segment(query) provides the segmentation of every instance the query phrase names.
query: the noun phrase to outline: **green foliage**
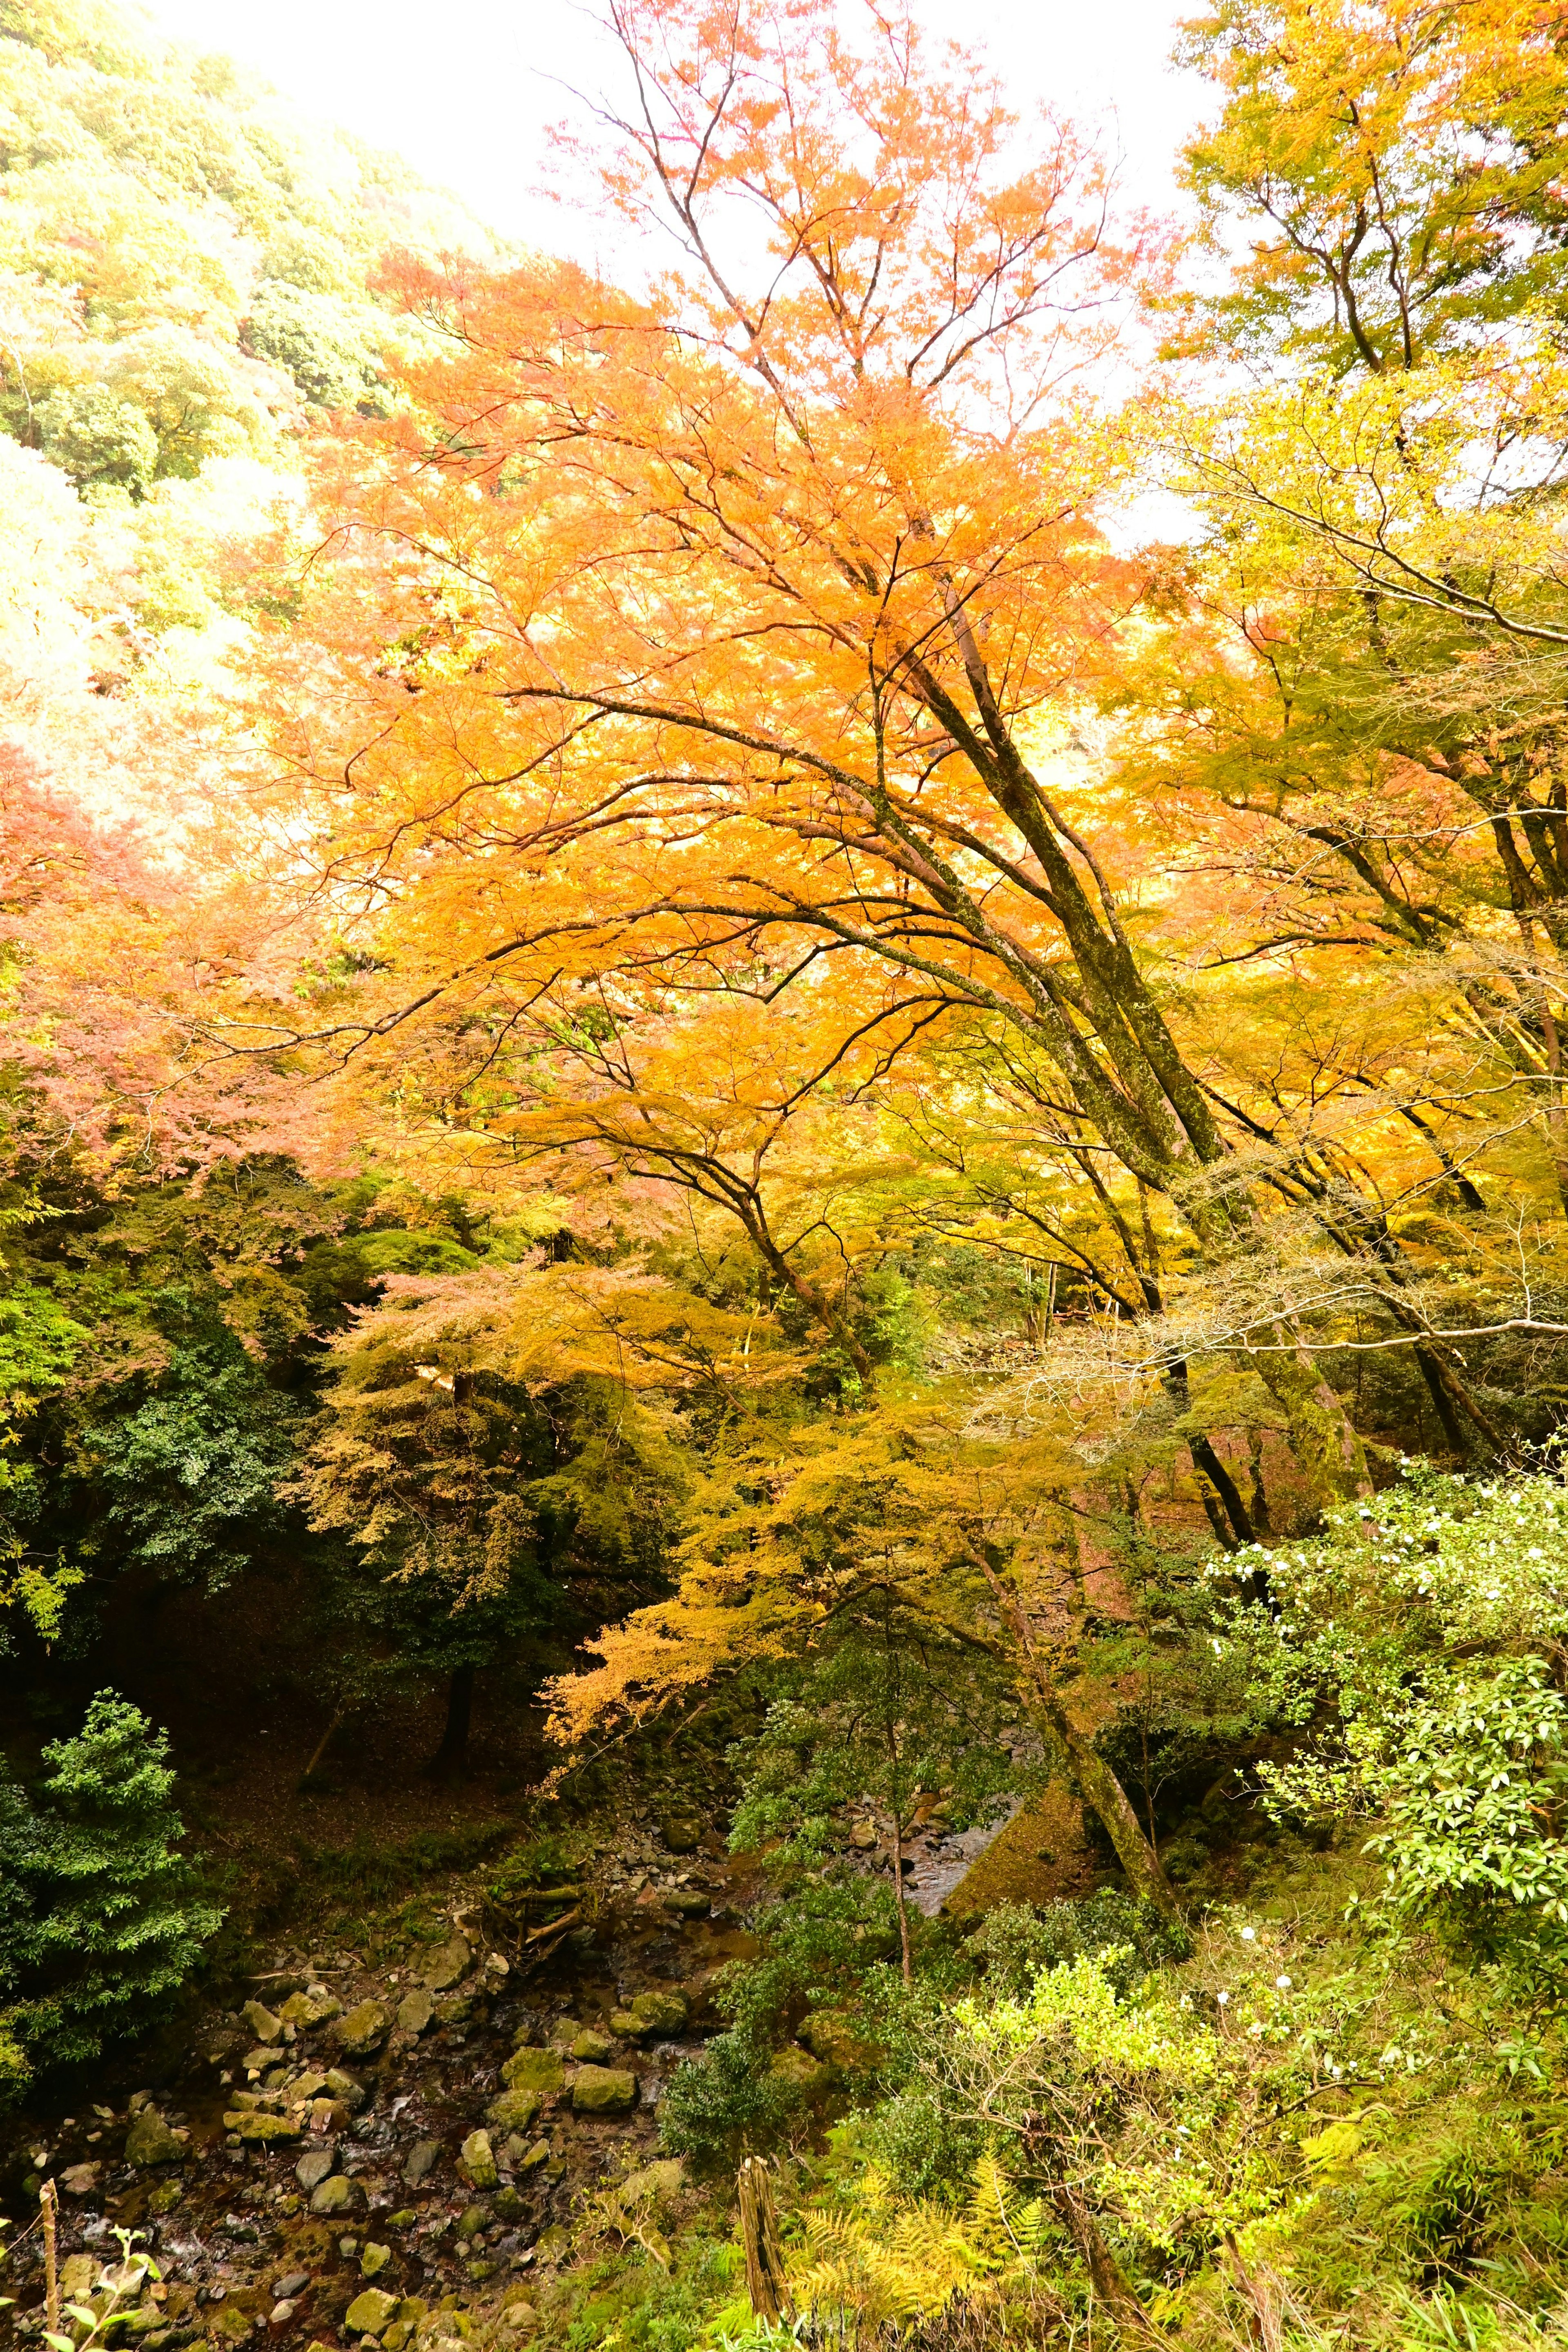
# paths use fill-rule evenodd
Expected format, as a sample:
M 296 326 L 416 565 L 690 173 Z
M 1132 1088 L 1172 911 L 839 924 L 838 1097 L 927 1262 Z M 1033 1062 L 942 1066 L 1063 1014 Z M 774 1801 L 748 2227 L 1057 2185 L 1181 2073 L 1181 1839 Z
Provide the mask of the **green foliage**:
M 364 304 L 353 305 L 331 293 L 279 280 L 263 280 L 256 289 L 243 331 L 250 351 L 285 370 L 309 402 L 328 409 L 354 407 L 374 393 L 380 382 L 377 351 L 376 314 Z
M 1513 1949 L 1522 1966 L 1560 1969 L 1568 1953 L 1568 1881 L 1555 1823 L 1568 1778 L 1568 1706 L 1555 1683 L 1555 1664 L 1568 1623 L 1568 1495 L 1547 1475 L 1476 1486 L 1415 1466 L 1398 1488 L 1330 1518 L 1321 1539 L 1287 1549 L 1238 1556 L 1237 1567 L 1267 1576 L 1275 1606 L 1237 1605 L 1226 1626 L 1253 1685 L 1286 1722 L 1304 1726 L 1331 1713 L 1336 1728 L 1320 1733 L 1289 1762 L 1261 1768 L 1277 1810 L 1329 1822 L 1376 1821 L 1370 1848 L 1386 1857 L 1385 1902 L 1398 1917 L 1424 1920 L 1482 1955 Z
M 660 2140 L 671 2153 L 706 2166 L 726 2162 L 744 2148 L 764 2148 L 775 2140 L 801 2103 L 797 2081 L 773 2068 L 774 2050 L 758 2027 L 749 2022 L 715 2036 L 699 2059 L 684 2062 L 673 2074 L 659 2109 Z
M 293 1465 L 301 1410 L 268 1386 L 263 1372 L 231 1333 L 199 1328 L 170 1349 L 163 1366 L 146 1382 L 127 1383 L 122 1396 L 99 1394 L 72 1429 L 68 1471 L 58 1505 L 63 1520 L 83 1528 L 71 1549 L 83 1561 L 108 1559 L 163 1580 L 202 1583 L 212 1591 L 231 1580 L 279 1538 L 286 1522 L 277 1490 Z
M 184 1826 L 171 1801 L 175 1775 L 167 1764 L 167 1738 L 117 1694 L 103 1690 L 91 1702 L 80 1734 L 45 1748 L 43 1776 L 29 1803 L 7 1790 L 0 1820 L 0 1882 L 7 1890 L 0 1917 L 0 1991 L 7 2034 L 35 2069 L 82 2063 L 146 2029 L 172 2008 L 224 1916 L 204 1895 L 195 1867 L 178 1851 Z
M 1094 1959 L 1121 1998 L 1126 1998 L 1154 1969 L 1189 1958 L 1193 1948 L 1186 1931 L 1119 1888 L 1105 1888 L 1079 1902 L 1058 1900 L 1037 1909 L 1023 1904 L 1000 1904 L 991 1910 L 967 1946 L 971 1958 L 984 1964 L 986 1986 L 1012 1999 L 1024 1997 L 1039 1970 L 1066 1965 L 1086 1957 Z

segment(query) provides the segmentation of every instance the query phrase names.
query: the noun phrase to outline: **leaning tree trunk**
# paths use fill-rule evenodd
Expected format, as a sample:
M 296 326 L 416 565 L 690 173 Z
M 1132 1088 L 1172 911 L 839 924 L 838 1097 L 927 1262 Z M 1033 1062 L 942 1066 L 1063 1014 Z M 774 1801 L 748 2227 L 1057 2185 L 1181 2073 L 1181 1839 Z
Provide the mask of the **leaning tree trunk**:
M 470 1663 L 455 1666 L 449 1681 L 447 1716 L 441 1741 L 427 1768 L 427 1777 L 440 1781 L 459 1778 L 466 1769 L 476 1667 Z
M 1180 1909 L 1152 1841 L 1145 1835 L 1131 1801 L 1114 1771 L 1095 1748 L 1092 1739 L 1072 1722 L 1041 1656 L 1026 1611 L 1016 1596 L 1007 1592 L 979 1544 L 969 1538 L 968 1549 L 983 1574 L 1005 1623 L 1011 1627 L 1044 1721 L 1071 1763 L 1084 1799 L 1104 1827 L 1137 1898 L 1153 1906 L 1168 1921 L 1180 1921 Z

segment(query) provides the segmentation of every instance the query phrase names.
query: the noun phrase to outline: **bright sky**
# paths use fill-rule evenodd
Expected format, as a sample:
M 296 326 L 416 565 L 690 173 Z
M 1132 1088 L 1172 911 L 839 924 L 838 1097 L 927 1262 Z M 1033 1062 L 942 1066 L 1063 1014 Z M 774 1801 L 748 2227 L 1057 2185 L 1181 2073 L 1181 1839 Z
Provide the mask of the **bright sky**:
M 563 0 L 447 0 L 447 9 L 428 0 L 143 0 L 154 20 L 174 36 L 256 66 L 285 94 L 315 114 L 403 154 L 426 178 L 452 190 L 489 226 L 549 249 L 578 245 L 538 191 L 543 127 L 572 104 L 561 83 L 591 91 L 605 74 L 590 15 Z M 1171 203 L 1170 160 L 1205 94 L 1195 78 L 1175 76 L 1165 64 L 1175 22 L 1196 0 L 916 0 L 917 12 L 934 31 L 983 41 L 1021 107 L 1044 98 L 1081 118 L 1107 119 L 1124 158 L 1123 186 L 1136 201 L 1164 208 Z

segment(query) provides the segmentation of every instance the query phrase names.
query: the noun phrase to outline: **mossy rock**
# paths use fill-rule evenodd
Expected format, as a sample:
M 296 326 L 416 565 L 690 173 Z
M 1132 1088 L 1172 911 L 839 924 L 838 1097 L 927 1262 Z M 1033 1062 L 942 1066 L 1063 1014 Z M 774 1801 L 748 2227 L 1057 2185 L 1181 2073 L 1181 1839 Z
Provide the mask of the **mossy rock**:
M 815 2097 L 827 2089 L 831 2081 L 832 2070 L 799 2049 L 794 2047 L 777 2053 L 768 2070 L 771 2080 L 805 2100 Z
M 188 2152 L 184 2142 L 180 2139 L 163 2116 L 153 2106 L 146 2105 L 132 2120 L 127 2137 L 124 2154 L 126 2163 L 140 2169 L 183 2162 Z
M 592 2029 L 584 2029 L 574 2036 L 570 2044 L 570 2055 L 575 2061 L 585 2063 L 600 2063 L 613 2054 L 614 2044 L 611 2038 Z
M 341 2046 L 348 2055 L 364 2055 L 376 2049 L 384 2039 L 390 2028 L 391 2019 L 386 2010 L 375 2000 L 366 2000 L 346 2012 L 336 2021 L 335 2032 Z
M 542 2105 L 542 2096 L 538 2091 L 515 2086 L 503 2092 L 487 2107 L 487 2121 L 498 2131 L 522 2133 L 529 2129 L 538 2116 Z
M 225 2130 L 237 2133 L 243 2144 L 263 2147 L 296 2140 L 301 2137 L 301 2126 L 290 2117 L 255 2110 L 226 2113 L 223 2118 Z
M 351 2303 L 344 2315 L 344 2326 L 352 2334 L 379 2336 L 392 2323 L 397 2313 L 400 2298 L 385 2290 L 371 2287 L 366 2289 Z
M 514 2052 L 501 2069 L 502 2081 L 508 2088 L 536 2091 L 543 2097 L 564 2088 L 565 2068 L 562 2053 L 555 2050 L 524 2047 Z
M 641 2032 L 679 2032 L 685 2029 L 689 2014 L 689 2003 L 684 1992 L 648 1990 L 638 1993 L 630 2003 L 631 2015 L 637 2020 Z
M 637 2078 L 630 2070 L 585 2065 L 577 2072 L 571 2089 L 574 2113 L 597 2114 L 625 2112 L 636 2105 L 637 2095 Z

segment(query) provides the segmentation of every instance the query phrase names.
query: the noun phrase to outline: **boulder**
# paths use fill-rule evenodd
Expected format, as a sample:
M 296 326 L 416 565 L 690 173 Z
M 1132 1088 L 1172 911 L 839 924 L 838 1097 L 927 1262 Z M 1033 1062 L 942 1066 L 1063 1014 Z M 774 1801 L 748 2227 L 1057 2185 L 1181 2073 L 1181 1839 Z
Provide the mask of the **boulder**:
M 623 2200 L 640 2202 L 646 2200 L 658 2203 L 668 2201 L 679 2193 L 686 2185 L 685 2168 L 679 2159 L 659 2159 L 627 2176 L 618 2192 Z
M 403 2170 L 403 2178 L 411 2185 L 417 2185 L 425 2179 L 433 2169 L 441 2154 L 440 2144 L 427 2140 L 415 2142 L 405 2161 Z
M 336 2153 L 331 2146 L 323 2148 L 311 2150 L 300 2158 L 295 2168 L 296 2178 L 301 2188 L 308 2191 L 313 2191 L 332 2174 Z
M 802 2024 L 797 2039 L 816 2060 L 835 2069 L 852 2070 L 874 2063 L 879 2054 L 875 2045 L 856 2032 L 851 2020 L 842 2012 L 822 2010 L 812 2012 Z
M 392 2323 L 397 2312 L 399 2297 L 382 2289 L 371 2287 L 362 2292 L 350 2305 L 344 2315 L 344 2326 L 352 2334 L 378 2336 Z
M 586 2064 L 578 2071 L 573 2081 L 572 2093 L 574 2111 L 585 2114 L 622 2113 L 636 2105 L 637 2095 L 637 2079 L 631 2071 Z
M 638 2021 L 638 2031 L 644 2033 L 682 2032 L 689 2021 L 689 2004 L 684 1992 L 648 1990 L 637 1994 L 630 2004 L 630 2012 Z
M 447 1991 L 458 1984 L 468 1972 L 472 1959 L 471 1947 L 462 1936 L 457 1934 L 431 1955 L 424 1971 L 424 1982 L 434 1992 Z
M 508 2088 L 534 2090 L 545 2096 L 559 2092 L 564 2085 L 565 2073 L 563 2056 L 558 2051 L 524 2047 L 514 2052 L 501 2068 L 502 2081 Z
M 287 2116 L 252 2109 L 226 2114 L 223 2119 L 225 2130 L 237 2134 L 243 2144 L 265 2147 L 300 2138 L 302 2126 Z
M 349 2055 L 365 2055 L 375 2050 L 384 2039 L 391 2022 L 388 2013 L 379 2001 L 368 1998 L 335 2021 L 335 2034 L 343 2051 Z
M 313 2214 L 331 2216 L 340 2215 L 351 2211 L 356 2200 L 357 2193 L 356 2184 L 347 2176 L 336 2173 L 321 2180 L 310 2197 L 310 2210 Z
M 501 2093 L 487 2108 L 487 2119 L 495 2129 L 507 2133 L 520 2133 L 527 2130 L 536 2118 L 543 2103 L 540 2092 L 521 2088 L 511 2088 Z
M 575 2034 L 570 2044 L 569 2054 L 579 2063 L 601 2063 L 613 2054 L 614 2044 L 610 2038 L 594 2030 L 585 2028 Z
M 831 2070 L 800 2049 L 792 2047 L 776 2053 L 768 2069 L 769 2077 L 778 2087 L 794 2092 L 802 2098 L 810 2098 L 826 2088 L 831 2079 Z
M 412 1989 L 401 2000 L 395 2014 L 395 2021 L 400 2030 L 418 2035 L 427 2031 L 434 2013 L 434 2003 L 429 1990 L 422 1986 Z
M 282 2004 L 280 2015 L 284 2023 L 291 2023 L 300 2030 L 310 2030 L 342 2014 L 342 2004 L 325 1988 L 315 1986 L 292 1995 Z
M 471 2133 L 462 2143 L 460 2157 L 463 2168 L 474 2187 L 480 2189 L 493 2189 L 498 2184 L 499 2173 L 488 2130 L 480 2128 Z
M 187 2154 L 185 2143 L 177 2136 L 160 2113 L 149 2105 L 142 2107 L 132 2122 L 125 2144 L 125 2161 L 132 2166 L 143 2168 L 182 2162 Z
M 702 1829 L 700 1823 L 689 1818 L 672 1817 L 660 1823 L 660 1836 L 667 1850 L 672 1854 L 686 1855 L 697 1851 L 701 1842 Z
M 257 2042 L 264 2044 L 279 2043 L 283 2039 L 283 2020 L 256 1999 L 245 2004 L 240 2013 L 249 2028 Z

